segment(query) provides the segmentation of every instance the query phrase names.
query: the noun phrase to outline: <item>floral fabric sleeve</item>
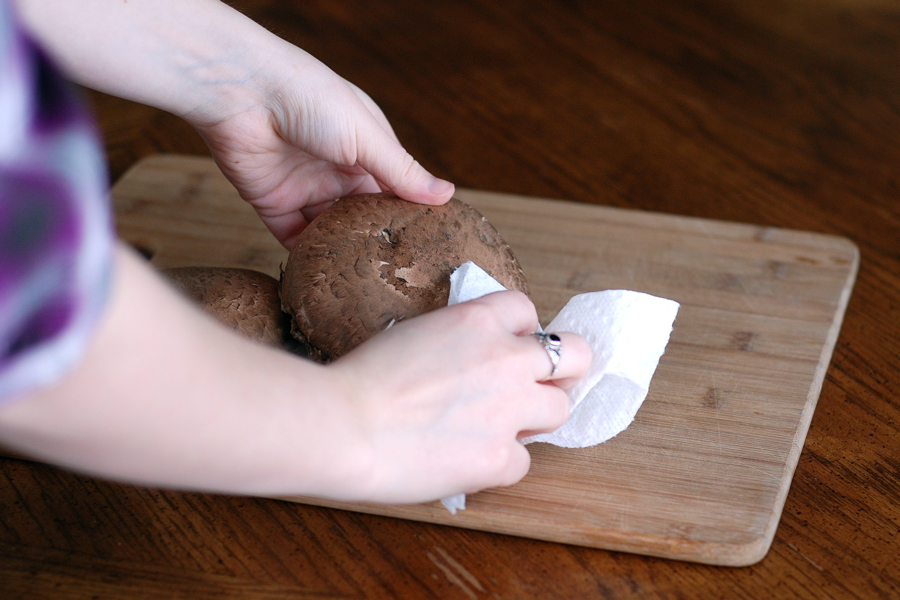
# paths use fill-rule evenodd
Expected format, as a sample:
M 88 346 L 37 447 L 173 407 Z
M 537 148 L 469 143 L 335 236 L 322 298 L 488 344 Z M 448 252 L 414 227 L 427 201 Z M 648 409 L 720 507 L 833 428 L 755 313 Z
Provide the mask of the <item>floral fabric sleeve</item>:
M 80 359 L 106 299 L 111 269 L 114 234 L 103 157 L 91 118 L 79 100 L 76 88 L 62 78 L 17 22 L 12 6 L 5 0 L 0 0 L 0 404 L 59 378 Z

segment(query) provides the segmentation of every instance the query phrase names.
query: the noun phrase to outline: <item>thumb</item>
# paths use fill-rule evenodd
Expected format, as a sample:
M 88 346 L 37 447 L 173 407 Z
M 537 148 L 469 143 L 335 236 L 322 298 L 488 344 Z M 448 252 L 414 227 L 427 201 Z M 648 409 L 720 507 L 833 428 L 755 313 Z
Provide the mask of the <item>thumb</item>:
M 380 183 L 405 200 L 425 204 L 442 204 L 450 200 L 455 190 L 452 183 L 434 176 L 423 167 L 404 149 L 400 143 L 375 123 L 369 121 L 369 128 L 357 136 L 357 160 L 359 165 L 368 172 Z

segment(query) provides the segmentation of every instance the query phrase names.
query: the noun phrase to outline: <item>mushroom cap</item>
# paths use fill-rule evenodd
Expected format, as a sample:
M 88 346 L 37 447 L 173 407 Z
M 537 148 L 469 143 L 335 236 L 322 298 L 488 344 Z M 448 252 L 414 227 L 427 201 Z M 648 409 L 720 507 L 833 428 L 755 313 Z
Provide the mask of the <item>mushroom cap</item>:
M 440 206 L 421 205 L 403 200 L 389 192 L 377 194 L 360 194 L 340 199 L 314 220 L 300 235 L 290 253 L 282 274 L 281 289 L 282 309 L 293 317 L 291 332 L 296 338 L 318 350 L 320 360 L 324 362 L 339 357 L 392 324 L 448 305 L 451 273 L 467 261 L 473 261 L 507 288 L 528 293 L 525 276 L 511 249 L 494 228 L 477 210 L 455 198 Z
M 162 273 L 172 281 L 176 287 L 217 320 L 246 337 L 271 346 L 283 348 L 294 345 L 289 335 L 290 317 L 281 310 L 278 280 L 266 274 L 249 269 L 220 267 L 180 267 L 163 269 Z

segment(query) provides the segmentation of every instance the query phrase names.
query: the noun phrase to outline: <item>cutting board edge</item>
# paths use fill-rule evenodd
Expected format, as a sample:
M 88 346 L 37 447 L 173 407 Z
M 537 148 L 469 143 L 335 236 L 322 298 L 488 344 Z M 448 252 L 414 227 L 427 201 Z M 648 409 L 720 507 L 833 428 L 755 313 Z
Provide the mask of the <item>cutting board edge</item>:
M 850 246 L 852 257 L 846 280 L 837 304 L 837 308 L 819 358 L 816 373 L 811 382 L 802 416 L 798 424 L 781 479 L 781 486 L 773 504 L 773 510 L 762 537 L 769 540 L 765 550 L 758 560 L 766 554 L 776 533 L 799 460 L 806 440 L 837 342 L 859 270 L 861 257 L 858 245 L 846 238 L 838 238 L 847 242 Z
M 455 195 L 464 201 L 471 202 L 477 209 L 479 203 L 485 201 L 502 203 L 504 198 L 515 195 L 517 201 L 550 209 L 564 205 L 594 211 L 608 219 L 629 222 L 634 219 L 650 216 L 669 224 L 676 224 L 688 229 L 703 230 L 711 220 L 719 226 L 743 233 L 759 242 L 774 237 L 783 244 L 787 238 L 797 243 L 813 245 L 817 247 L 827 247 L 847 253 L 849 261 L 858 263 L 860 252 L 857 244 L 850 238 L 837 234 L 734 221 L 726 221 L 710 218 L 671 213 L 654 212 L 641 209 L 620 207 L 551 197 L 514 194 L 496 191 L 480 190 L 469 188 L 457 188 Z
M 577 535 L 572 531 L 562 534 L 558 531 L 548 532 L 533 529 L 533 522 L 523 521 L 516 526 L 502 526 L 499 521 L 487 522 L 488 515 L 482 515 L 473 519 L 466 518 L 464 512 L 453 516 L 439 503 L 401 506 L 343 502 L 317 498 L 293 496 L 282 496 L 269 499 L 390 518 L 396 518 L 436 525 L 454 527 L 477 531 L 610 551 L 624 552 L 638 555 L 727 567 L 743 567 L 752 565 L 763 559 L 768 552 L 773 541 L 776 528 L 767 528 L 761 534 L 746 542 L 736 543 L 710 542 L 693 540 L 677 537 L 667 537 L 601 528 L 590 529 L 588 533 Z
M 597 210 L 607 215 L 618 215 L 624 217 L 635 217 L 639 215 L 653 215 L 674 223 L 693 224 L 702 224 L 712 219 L 671 213 L 653 212 L 640 209 L 618 207 L 544 196 L 515 194 L 490 190 L 482 190 L 465 187 L 456 187 L 456 194 L 465 199 L 479 196 L 497 200 L 513 195 L 520 201 L 557 207 L 560 203 L 573 206 L 588 207 L 592 210 Z M 857 244 L 847 237 L 829 233 L 769 226 L 743 222 L 714 220 L 719 225 L 757 232 L 769 232 L 778 231 L 785 235 L 820 240 L 827 243 L 835 243 L 844 247 L 858 264 L 860 253 Z M 139 159 L 116 181 L 113 187 L 117 186 L 138 171 L 155 166 L 178 165 L 187 162 L 202 165 L 205 169 L 216 164 L 210 155 L 177 154 L 159 153 L 145 156 Z M 236 189 L 234 195 L 238 196 Z

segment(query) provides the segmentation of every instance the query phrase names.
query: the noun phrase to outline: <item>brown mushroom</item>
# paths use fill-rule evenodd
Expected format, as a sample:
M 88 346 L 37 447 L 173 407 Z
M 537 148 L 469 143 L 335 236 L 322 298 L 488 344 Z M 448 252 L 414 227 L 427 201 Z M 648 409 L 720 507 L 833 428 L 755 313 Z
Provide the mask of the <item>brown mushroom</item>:
M 293 316 L 291 334 L 314 349 L 313 356 L 323 362 L 337 358 L 392 324 L 447 305 L 451 273 L 466 261 L 473 261 L 506 287 L 528 293 L 527 283 L 517 259 L 492 225 L 474 208 L 455 198 L 443 206 L 430 206 L 407 202 L 387 192 L 379 194 L 361 194 L 340 199 L 310 224 L 296 241 L 282 273 L 281 290 L 282 309 Z
M 229 328 L 249 338 L 271 346 L 285 349 L 302 354 L 297 348 L 298 344 L 290 335 L 290 316 L 281 310 L 278 280 L 266 274 L 249 269 L 217 267 L 180 267 L 163 269 L 162 273 L 173 282 L 175 286 L 207 312 Z

